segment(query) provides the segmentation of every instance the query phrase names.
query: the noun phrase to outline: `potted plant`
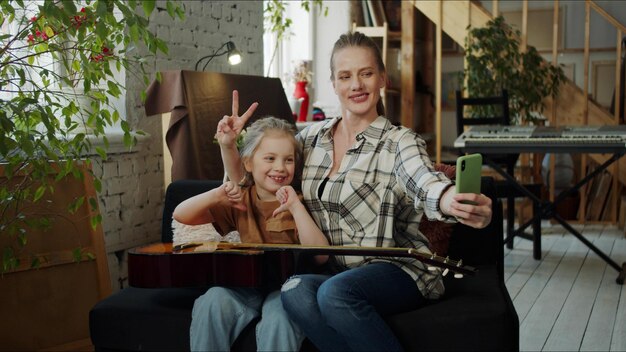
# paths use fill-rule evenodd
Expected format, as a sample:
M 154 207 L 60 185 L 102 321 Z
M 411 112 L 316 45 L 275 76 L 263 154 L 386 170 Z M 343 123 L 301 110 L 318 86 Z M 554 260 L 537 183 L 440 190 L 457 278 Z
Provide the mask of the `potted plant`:
M 111 104 L 111 100 L 124 93 L 123 83 L 118 82 L 114 74 L 123 67 L 139 74 L 145 82 L 149 81 L 144 68 L 145 58 L 133 56 L 136 46 L 145 45 L 152 54 L 168 52 L 165 43 L 148 30 L 148 18 L 155 8 L 155 1 L 114 1 L 49 0 L 45 1 L 0 1 L 0 160 L 2 175 L 0 182 L 0 236 L 7 237 L 12 241 L 0 241 L 2 261 L 1 273 L 13 270 L 20 265 L 19 254 L 28 242 L 27 237 L 31 228 L 45 226 L 51 221 L 50 216 L 26 217 L 21 210 L 28 204 L 35 204 L 54 191 L 56 182 L 66 177 L 82 178 L 90 162 L 84 156 L 95 152 L 105 159 L 108 142 L 105 127 L 119 124 L 124 132 L 124 144 L 130 147 L 134 142 L 134 136 L 129 126 Z M 97 206 L 96 200 L 79 197 L 66 206 L 70 212 L 81 206 Z M 183 10 L 172 1 L 166 0 L 164 9 L 172 17 L 183 17 Z M 102 139 L 104 147 L 92 146 L 92 140 Z M 94 178 L 95 190 L 100 190 L 100 181 Z M 94 226 L 99 222 L 99 215 L 91 219 Z M 39 265 L 34 259 L 32 265 Z
M 562 67 L 552 65 L 542 58 L 536 49 L 532 46 L 528 46 L 526 51 L 520 51 L 520 32 L 507 24 L 502 16 L 498 16 L 487 23 L 485 27 L 475 28 L 468 27 L 468 34 L 464 44 L 466 66 L 461 77 L 463 86 L 469 97 L 499 96 L 504 88 L 509 93 L 509 106 L 512 123 L 537 123 L 545 119 L 542 114 L 544 107 L 543 99 L 549 96 L 555 98 L 558 94 L 560 85 L 566 79 Z M 480 111 L 476 109 L 471 112 L 479 116 L 491 116 L 488 111 Z

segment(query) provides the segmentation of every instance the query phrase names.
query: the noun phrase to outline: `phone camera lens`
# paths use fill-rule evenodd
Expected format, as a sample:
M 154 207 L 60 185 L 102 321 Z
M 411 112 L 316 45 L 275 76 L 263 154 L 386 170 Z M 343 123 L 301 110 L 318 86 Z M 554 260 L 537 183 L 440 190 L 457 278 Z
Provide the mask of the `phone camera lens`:
M 461 164 L 461 168 L 463 172 L 465 169 L 465 160 L 463 160 Z

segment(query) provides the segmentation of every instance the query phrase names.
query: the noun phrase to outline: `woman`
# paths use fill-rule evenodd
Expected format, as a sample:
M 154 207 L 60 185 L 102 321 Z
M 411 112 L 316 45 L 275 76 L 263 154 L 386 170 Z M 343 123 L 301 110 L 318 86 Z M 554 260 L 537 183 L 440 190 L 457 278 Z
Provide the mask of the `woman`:
M 331 58 L 331 80 L 341 105 L 341 116 L 311 126 L 300 132 L 299 137 L 303 144 L 304 162 L 302 177 L 302 191 L 305 203 L 317 225 L 328 239 L 330 245 L 390 247 L 410 247 L 427 250 L 428 241 L 417 229 L 422 216 L 443 221 L 456 221 L 478 228 L 486 227 L 491 220 L 491 199 L 481 194 L 456 194 L 453 183 L 442 174 L 434 171 L 426 151 L 423 139 L 407 128 L 393 126 L 383 115 L 380 89 L 384 87 L 386 75 L 380 51 L 372 39 L 358 32 L 342 35 L 334 46 Z M 296 275 L 283 284 L 281 295 L 284 308 L 291 318 L 320 350 L 402 350 L 402 346 L 384 321 L 383 316 L 416 309 L 429 300 L 439 298 L 444 292 L 440 271 L 428 271 L 424 264 L 414 259 L 377 257 L 332 256 L 327 264 L 335 270 L 327 275 Z M 236 135 L 244 125 L 247 115 L 257 107 L 253 104 L 241 118 L 235 114 L 222 120 L 221 132 Z M 241 173 L 236 167 L 238 160 L 230 145 L 223 145 L 223 152 L 228 172 Z M 475 204 L 462 204 L 461 201 L 470 201 Z

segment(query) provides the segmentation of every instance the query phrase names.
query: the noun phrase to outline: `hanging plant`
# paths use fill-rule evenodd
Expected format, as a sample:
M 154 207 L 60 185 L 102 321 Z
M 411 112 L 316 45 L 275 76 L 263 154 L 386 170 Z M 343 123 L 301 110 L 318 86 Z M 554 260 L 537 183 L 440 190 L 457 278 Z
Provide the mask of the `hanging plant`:
M 45 213 L 39 217 L 25 216 L 24 207 L 39 203 L 55 190 L 55 183 L 65 177 L 83 178 L 83 165 L 91 162 L 84 156 L 95 153 L 105 160 L 108 142 L 105 132 L 107 126 L 120 125 L 124 133 L 124 143 L 128 148 L 134 144 L 135 138 L 128 123 L 122 119 L 110 100 L 123 94 L 125 88 L 114 76 L 122 67 L 149 82 L 145 68 L 146 58 L 132 53 L 136 46 L 143 45 L 154 55 L 158 52 L 167 53 L 167 44 L 148 29 L 149 17 L 156 7 L 156 1 L 67 0 L 23 1 L 0 1 L 0 172 L 0 237 L 2 237 L 0 273 L 12 270 L 19 266 L 19 255 L 28 242 L 30 229 L 47 227 L 52 219 Z M 73 212 L 80 206 L 97 207 L 97 200 L 82 197 L 67 205 L 66 211 Z M 184 12 L 175 2 L 166 0 L 164 10 L 173 18 L 184 18 Z M 93 146 L 91 142 L 94 138 L 102 140 L 104 148 Z M 96 176 L 94 183 L 96 190 L 100 192 L 100 181 Z M 92 226 L 97 225 L 100 220 L 98 216 L 92 219 Z M 50 174 L 58 175 L 55 180 Z
M 511 123 L 515 124 L 526 123 L 537 123 L 546 119 L 542 114 L 544 107 L 543 100 L 549 96 L 555 98 L 558 94 L 560 85 L 564 82 L 565 76 L 561 67 L 550 64 L 539 54 L 535 47 L 529 45 L 524 53 L 520 49 L 520 32 L 507 24 L 502 16 L 498 16 L 487 23 L 485 27 L 477 28 L 468 28 L 468 34 L 465 41 L 465 54 L 466 66 L 463 73 L 462 84 L 470 97 L 500 96 L 502 90 L 507 89 L 509 96 L 509 107 L 511 115 Z M 474 108 L 471 113 L 477 116 L 493 116 L 495 107 Z

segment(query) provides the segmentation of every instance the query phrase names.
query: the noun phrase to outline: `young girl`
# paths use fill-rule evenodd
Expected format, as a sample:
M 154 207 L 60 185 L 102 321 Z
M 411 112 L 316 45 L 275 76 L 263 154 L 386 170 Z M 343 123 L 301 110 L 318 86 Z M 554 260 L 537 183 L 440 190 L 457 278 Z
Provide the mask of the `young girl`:
M 291 186 L 301 159 L 301 148 L 295 138 L 295 127 L 284 120 L 268 117 L 256 121 L 248 128 L 241 151 L 241 160 L 245 171 L 242 190 L 235 182 L 226 182 L 223 186 L 195 196 L 179 204 L 174 212 L 174 218 L 181 223 L 191 225 L 210 223 L 223 235 L 235 229 L 239 232 L 243 243 L 301 243 L 311 245 L 328 245 L 327 241 L 315 224 Z M 287 316 L 282 307 L 279 290 L 266 294 L 263 289 L 212 287 L 194 302 L 190 332 L 191 350 L 205 350 L 209 351 L 230 350 L 232 344 L 244 328 L 258 316 L 263 317 L 256 326 L 257 348 L 265 351 L 298 350 L 304 337 L 301 331 Z M 225 138 L 218 130 L 218 139 Z M 234 106 L 233 115 L 238 114 Z

